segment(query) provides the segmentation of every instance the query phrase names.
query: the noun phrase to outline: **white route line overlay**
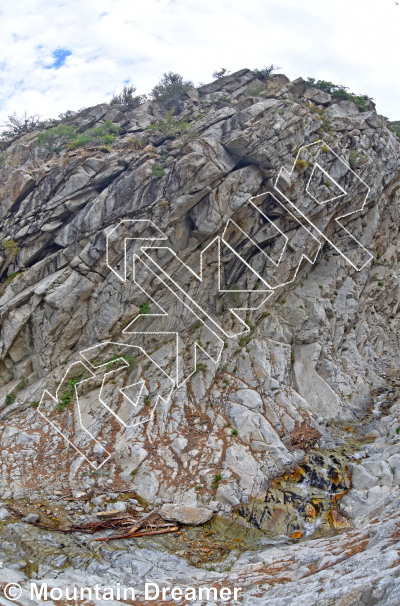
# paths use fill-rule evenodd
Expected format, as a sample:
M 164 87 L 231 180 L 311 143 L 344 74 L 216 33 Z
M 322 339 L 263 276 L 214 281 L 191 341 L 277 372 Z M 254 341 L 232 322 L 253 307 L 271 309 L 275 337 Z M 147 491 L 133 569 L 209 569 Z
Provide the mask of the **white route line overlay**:
M 160 309 L 163 313 L 158 313 L 138 314 L 122 331 L 123 334 L 138 335 L 157 335 L 164 336 L 175 335 L 176 367 L 176 377 L 174 378 L 167 373 L 170 379 L 175 382 L 177 388 L 181 387 L 196 371 L 197 357 L 197 349 L 201 350 L 211 361 L 217 364 L 219 363 L 223 348 L 224 341 L 213 331 L 204 322 L 186 303 L 179 298 L 174 290 L 167 284 L 146 264 L 135 254 L 133 258 L 133 282 L 146 296 L 156 307 Z M 175 331 L 138 331 L 130 330 L 132 326 L 139 318 L 144 316 L 163 317 L 168 317 L 168 312 L 163 309 L 160 304 L 155 301 L 136 281 L 136 261 L 141 262 L 153 277 L 158 278 L 169 291 L 194 315 L 196 319 L 202 323 L 216 338 L 220 346 L 220 350 L 216 359 L 211 355 L 198 343 L 194 343 L 194 370 L 184 381 L 180 382 L 179 361 L 179 333 Z
M 276 262 L 263 250 L 254 242 L 254 245 L 278 268 L 288 245 L 289 239 L 276 224 L 263 213 L 256 205 L 253 201 L 262 196 L 269 195 L 282 207 L 284 208 L 285 212 L 291 216 L 301 227 L 307 231 L 309 235 L 315 242 L 317 246 L 317 250 L 314 254 L 314 259 L 303 252 L 295 270 L 294 277 L 286 282 L 282 282 L 275 286 L 268 284 L 269 288 L 275 292 L 275 290 L 293 282 L 296 278 L 302 262 L 305 258 L 312 266 L 316 261 L 317 257 L 322 247 L 322 245 L 306 226 L 300 223 L 298 219 L 287 209 L 283 205 L 276 196 L 275 196 L 270 192 L 265 192 L 249 199 L 249 204 L 251 205 L 263 216 L 265 220 L 273 226 L 285 239 L 285 244 L 277 262 Z M 225 235 L 226 227 L 224 233 Z
M 306 221 L 356 270 L 361 271 L 374 257 L 340 222 L 339 220 L 363 210 L 371 188 L 357 175 L 345 161 L 340 158 L 322 139 L 300 148 L 297 154 L 296 159 L 290 172 L 282 166 L 275 181 L 274 188 L 303 218 Z M 303 149 L 306 149 L 320 144 L 326 146 L 329 150 L 354 176 L 354 177 L 366 187 L 367 191 L 361 207 L 337 217 L 335 220 L 338 224 L 350 237 L 366 254 L 369 258 L 361 267 L 357 267 L 323 232 L 319 230 L 317 226 L 279 189 L 278 184 L 279 180 L 282 175 L 287 175 L 292 176 L 296 168 L 296 164 Z M 314 162 L 314 167 L 306 188 L 307 193 L 319 204 L 321 204 L 308 190 L 312 176 L 316 167 L 329 176 L 331 180 L 340 190 L 344 192 L 344 195 L 348 193 L 339 185 L 335 179 L 328 174 L 318 162 Z M 331 201 L 342 196 L 337 196 L 325 202 Z
M 190 300 L 193 305 L 213 323 L 217 329 L 221 332 L 228 338 L 239 336 L 246 333 L 250 330 L 246 322 L 235 312 L 238 311 L 244 312 L 258 310 L 273 293 L 263 278 L 254 270 L 236 253 L 236 255 L 252 272 L 255 276 L 263 282 L 268 288 L 255 290 L 237 289 L 232 291 L 221 289 L 221 270 L 220 247 L 221 240 L 220 236 L 216 236 L 201 253 L 200 258 L 200 271 L 198 275 L 188 266 L 182 262 L 176 253 L 168 247 L 141 247 L 141 251 L 151 263 L 155 265 L 160 272 L 183 294 Z M 147 250 L 159 250 L 166 249 L 170 250 L 172 255 L 181 262 L 184 267 L 191 272 L 194 277 L 203 283 L 203 255 L 207 253 L 207 249 L 213 246 L 216 242 L 218 246 L 218 292 L 223 293 L 235 292 L 236 293 L 265 293 L 269 296 L 257 307 L 239 308 L 232 307 L 228 309 L 230 310 L 244 327 L 242 331 L 233 335 L 228 333 L 191 297 L 187 293 L 178 283 L 173 280 L 171 276 L 148 255 Z M 176 297 L 179 298 L 174 290 L 169 286 L 156 274 L 155 274 Z M 182 303 L 192 311 L 190 307 L 181 300 Z M 198 319 L 209 328 L 201 318 Z M 150 267 L 146 266 L 151 271 Z
M 109 361 L 95 366 L 88 360 L 84 354 L 94 349 L 98 348 L 98 344 L 80 351 L 80 355 L 86 363 L 79 360 L 75 361 L 69 366 L 64 375 L 57 388 L 54 396 L 46 389 L 43 393 L 37 411 L 55 430 L 59 434 L 95 469 L 100 469 L 110 458 L 112 453 L 108 452 L 99 441 L 82 423 L 81 408 L 79 402 L 78 386 L 97 377 L 92 370 L 107 367 Z M 61 386 L 72 368 L 77 365 L 83 366 L 91 376 L 80 381 L 74 385 L 75 397 L 74 407 L 76 406 L 80 428 L 87 433 L 94 442 L 96 442 L 108 456 L 98 465 L 92 462 L 56 425 L 41 409 L 43 401 L 48 397 L 56 404 L 60 404 L 59 395 L 59 391 Z M 160 399 L 167 403 L 171 396 L 174 389 L 175 383 L 153 359 L 139 346 L 129 344 L 110 341 L 105 341 L 99 345 L 110 345 L 119 346 L 125 349 L 129 349 L 129 347 L 134 347 L 142 352 L 172 384 L 166 398 L 158 394 L 155 399 L 155 403 L 149 412 L 147 419 L 136 423 L 128 425 L 99 397 L 100 403 L 126 428 L 131 428 L 141 424 L 147 423 L 153 418 L 155 411 Z M 136 404 L 123 391 L 137 384 L 136 383 L 118 390 L 135 408 Z M 128 364 L 122 356 L 113 360 L 113 362 L 122 361 L 127 368 Z M 102 389 L 104 385 L 105 376 L 111 373 L 105 373 L 102 383 Z
M 231 218 L 227 221 L 222 236 L 217 236 L 200 254 L 200 270 L 199 275 L 182 261 L 174 251 L 168 247 L 156 246 L 141 246 L 140 250 L 151 263 L 181 292 L 189 299 L 192 304 L 214 324 L 217 330 L 222 332 L 228 339 L 244 334 L 250 330 L 248 326 L 236 312 L 251 311 L 259 309 L 272 295 L 276 289 L 294 281 L 303 259 L 314 264 L 322 246 L 305 225 L 301 225 L 319 245 L 313 261 L 307 255 L 301 254 L 293 279 L 274 287 L 268 284 L 233 248 L 224 238 L 230 222 L 251 241 L 250 242 L 256 247 L 278 268 L 288 244 L 288 237 L 252 202 L 263 193 L 249 199 L 249 203 L 284 237 L 285 241 L 278 262 L 273 261 Z M 357 271 L 363 269 L 374 256 L 341 224 L 339 220 L 363 210 L 371 188 L 322 140 L 313 143 L 300 148 L 290 173 L 282 166 L 273 185 L 277 192 Z M 313 223 L 278 187 L 278 182 L 283 173 L 292 176 L 298 159 L 302 150 L 321 144 L 325 145 L 332 154 L 350 170 L 354 177 L 366 187 L 367 191 L 361 207 L 334 219 L 350 237 L 370 258 L 359 268 L 336 246 Z M 203 256 L 209 247 L 218 244 L 218 291 L 225 293 L 230 291 L 221 289 L 221 263 L 220 252 L 221 240 L 267 288 L 256 291 L 269 295 L 256 307 L 229 309 L 246 328 L 236 335 L 230 335 L 193 299 L 148 255 L 147 250 L 168 249 L 197 280 L 203 282 Z M 77 386 L 96 377 L 95 373 L 84 362 L 78 361 L 70 365 L 58 386 L 54 397 L 48 390 L 44 390 L 37 412 L 95 469 L 100 469 L 112 456 L 83 424 Z M 76 364 L 83 365 L 91 375 L 74 385 L 77 410 L 80 427 L 100 446 L 107 456 L 98 466 L 86 457 L 86 455 L 39 409 L 46 395 L 59 404 L 59 390 L 70 370 Z M 127 279 L 127 240 L 164 241 L 169 238 L 150 220 L 140 219 L 123 219 L 108 234 L 106 240 L 106 263 L 110 270 L 124 283 Z M 193 375 L 195 370 L 179 385 L 178 346 L 179 332 L 131 332 L 127 330 L 142 315 L 159 316 L 169 315 L 160 305 L 147 295 L 163 313 L 139 314 L 122 332 L 126 334 L 174 335 L 176 342 L 177 364 L 176 380 L 169 375 L 138 345 L 106 341 L 100 345 L 117 345 L 125 348 L 136 347 L 173 383 L 166 398 L 158 394 L 147 420 L 129 426 L 114 412 L 99 395 L 99 402 L 125 427 L 133 427 L 150 421 L 154 415 L 155 409 L 160 399 L 168 403 L 175 386 L 180 387 Z M 348 194 L 319 163 L 315 162 L 306 187 L 307 194 L 319 204 L 327 203 Z M 128 224 L 133 225 L 138 223 L 145 224 L 155 230 L 155 235 L 146 238 L 140 235 L 124 237 L 123 276 L 111 265 L 109 246 L 110 237 L 123 225 Z M 316 168 L 322 171 L 335 185 L 343 193 L 323 202 L 319 202 L 308 189 Z M 216 360 L 196 342 L 194 352 L 194 363 L 196 367 L 197 347 L 212 361 L 218 364 L 222 355 L 223 341 L 177 294 L 160 276 L 154 273 L 147 263 L 143 263 L 147 269 L 162 282 L 165 286 L 220 341 L 221 347 Z M 142 390 L 142 384 L 136 403 L 122 392 L 144 382 L 138 382 L 118 390 L 133 406 L 137 406 Z M 95 345 L 79 352 L 82 358 L 95 370 L 107 366 L 107 362 L 96 367 L 88 361 L 84 353 L 99 346 Z M 134 272 L 136 260 L 143 262 L 135 253 L 133 257 Z M 256 290 L 236 290 L 235 292 L 252 293 Z M 135 280 L 135 273 L 133 281 L 141 291 L 146 292 Z M 102 391 L 106 376 L 111 373 L 105 373 L 102 382 Z M 280 201 L 270 192 L 264 192 L 271 195 L 281 205 Z M 299 222 L 293 214 L 285 208 L 290 215 Z M 115 359 L 126 363 L 123 357 Z

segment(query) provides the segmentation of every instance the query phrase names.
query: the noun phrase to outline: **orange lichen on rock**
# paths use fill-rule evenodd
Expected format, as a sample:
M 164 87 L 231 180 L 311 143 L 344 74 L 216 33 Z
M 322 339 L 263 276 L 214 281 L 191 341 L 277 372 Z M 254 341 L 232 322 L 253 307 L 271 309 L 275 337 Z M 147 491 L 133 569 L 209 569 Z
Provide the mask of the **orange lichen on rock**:
M 349 526 L 349 521 L 335 509 L 332 509 L 329 513 L 329 520 L 334 529 L 341 529 L 346 527 Z
M 305 508 L 305 514 L 307 517 L 314 518 L 317 516 L 317 512 L 314 506 L 310 503 L 306 503 Z

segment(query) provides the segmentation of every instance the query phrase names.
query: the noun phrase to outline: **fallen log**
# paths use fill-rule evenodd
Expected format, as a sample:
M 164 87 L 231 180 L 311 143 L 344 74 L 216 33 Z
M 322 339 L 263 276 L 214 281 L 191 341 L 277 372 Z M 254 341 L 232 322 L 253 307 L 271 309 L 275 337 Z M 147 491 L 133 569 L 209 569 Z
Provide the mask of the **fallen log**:
M 136 532 L 137 529 L 133 529 L 134 532 L 131 531 L 124 535 L 120 535 L 102 538 L 93 539 L 96 541 L 107 541 L 119 539 L 132 538 L 142 537 L 147 536 L 152 536 L 172 532 L 179 530 L 179 526 L 172 526 L 172 527 L 156 530 L 144 531 L 140 532 Z
M 125 513 L 120 511 L 122 510 L 113 510 L 109 511 L 104 511 L 96 513 L 97 518 L 98 517 L 105 518 L 116 516 L 117 516 L 118 514 Z
M 150 536 L 172 532 L 179 530 L 179 525 L 174 521 L 169 522 L 165 520 L 159 515 L 158 511 L 153 511 L 139 518 L 135 517 L 130 512 L 122 512 L 118 510 L 97 513 L 99 520 L 82 525 L 73 524 L 70 528 L 58 528 L 38 521 L 34 522 L 27 522 L 36 527 L 57 532 L 70 533 L 80 532 L 87 534 L 93 534 L 102 530 L 121 529 L 126 529 L 125 533 L 121 535 L 115 535 L 93 540 L 100 541 L 107 541 L 120 539 Z M 7 507 L 11 513 L 20 519 L 26 515 L 11 504 Z

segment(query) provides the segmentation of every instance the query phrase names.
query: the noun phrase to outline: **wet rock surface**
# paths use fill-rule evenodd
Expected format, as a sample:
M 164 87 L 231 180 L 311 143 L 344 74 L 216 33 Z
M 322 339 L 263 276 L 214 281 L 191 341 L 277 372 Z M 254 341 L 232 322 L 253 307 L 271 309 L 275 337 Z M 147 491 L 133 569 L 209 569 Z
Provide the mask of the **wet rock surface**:
M 329 454 L 317 452 L 307 455 L 304 463 L 294 471 L 274 480 L 274 487 L 268 490 L 263 502 L 253 501 L 246 506 L 241 507 L 240 514 L 267 534 L 271 536 L 282 535 L 288 535 L 295 538 L 300 538 L 305 534 L 314 534 L 323 523 L 327 524 L 333 515 L 335 504 L 350 487 L 349 475 L 345 470 L 345 464 L 346 458 L 334 452 Z
M 275 479 L 263 498 L 253 499 L 247 504 L 239 507 L 239 514 L 270 537 L 282 535 L 297 539 L 307 536 L 329 535 L 334 530 L 350 527 L 352 519 L 379 509 L 384 502 L 390 500 L 389 494 L 393 495 L 390 487 L 398 487 L 399 483 L 397 478 L 398 448 L 395 444 L 388 445 L 383 454 L 375 449 L 373 434 L 382 434 L 382 426 L 378 423 L 377 415 L 384 415 L 384 411 L 390 407 L 392 416 L 385 418 L 385 424 L 391 418 L 391 429 L 385 433 L 387 442 L 396 435 L 399 388 L 395 386 L 380 390 L 374 397 L 375 404 L 364 420 L 357 426 L 335 424 L 335 435 L 337 446 L 333 451 L 319 447 L 311 449 L 306 455 L 303 462 L 296 468 Z M 382 460 L 382 456 L 388 457 L 386 461 Z
M 0 543 L 3 560 L 1 582 L 18 582 L 27 589 L 29 579 L 45 581 L 51 586 L 65 587 L 75 583 L 92 586 L 98 583 L 114 585 L 118 582 L 143 589 L 144 582 L 150 579 L 167 585 L 171 583 L 189 586 L 221 584 L 244 587 L 240 603 L 248 605 L 268 603 L 285 606 L 295 603 L 318 605 L 322 599 L 328 604 L 354 604 L 354 600 L 367 606 L 375 604 L 397 604 L 400 588 L 400 522 L 398 488 L 392 485 L 385 503 L 378 502 L 374 490 L 365 491 L 365 501 L 370 503 L 368 515 L 361 513 L 349 520 L 336 509 L 329 512 L 335 523 L 329 532 L 320 527 L 310 536 L 274 536 L 245 525 L 243 519 L 223 520 L 216 518 L 204 526 L 185 529 L 167 536 L 108 543 L 96 543 L 91 536 L 81 534 L 67 535 L 42 529 L 10 518 L 3 522 Z M 355 467 L 374 462 L 372 467 L 378 473 L 386 460 L 400 447 L 397 429 L 400 419 L 400 403 L 393 392 L 393 401 L 380 401 L 379 411 L 374 420 L 369 419 L 371 428 L 382 435 L 380 439 L 363 438 L 351 452 Z M 65 517 L 76 520 L 88 519 L 87 502 L 78 500 L 62 506 Z M 117 494 L 98 496 L 91 505 L 102 510 L 114 507 Z M 321 489 L 326 480 L 317 460 L 310 452 L 309 464 L 315 464 L 323 480 L 313 475 L 315 487 Z M 51 509 L 60 507 L 60 500 L 55 498 L 53 504 L 42 504 L 38 509 L 42 516 L 51 515 Z M 128 506 L 142 508 L 131 495 L 127 495 Z M 325 454 L 325 465 L 331 460 L 340 471 L 340 454 L 335 462 Z M 353 498 L 358 489 L 352 486 L 339 503 L 347 496 Z M 361 437 L 355 434 L 350 440 L 358 441 Z M 277 481 L 280 486 L 292 478 Z M 312 516 L 311 510 L 306 507 L 302 510 Z

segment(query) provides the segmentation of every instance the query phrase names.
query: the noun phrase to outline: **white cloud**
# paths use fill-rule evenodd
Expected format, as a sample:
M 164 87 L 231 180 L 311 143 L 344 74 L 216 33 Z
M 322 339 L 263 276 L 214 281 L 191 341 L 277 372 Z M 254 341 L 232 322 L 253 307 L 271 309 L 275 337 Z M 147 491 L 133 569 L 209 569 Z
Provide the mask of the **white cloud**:
M 302 0 L 265 0 L 228 0 L 100 0 L 19 0 L 18 4 L 0 0 L 0 16 L 2 27 L 0 52 L 0 123 L 12 112 L 39 113 L 43 118 L 56 116 L 62 111 L 92 105 L 106 100 L 128 80 L 135 84 L 139 93 L 148 92 L 166 70 L 176 71 L 195 82 L 210 81 L 212 70 L 223 66 L 233 71 L 245 67 L 253 68 L 275 63 L 291 78 L 311 76 L 347 85 L 355 92 L 370 94 L 377 103 L 379 112 L 392 118 L 400 118 L 398 68 L 400 7 L 391 0 L 383 0 L 379 3 L 372 0 Z M 72 52 L 58 69 L 45 69 L 55 61 L 53 53 L 59 49 L 66 49 Z

